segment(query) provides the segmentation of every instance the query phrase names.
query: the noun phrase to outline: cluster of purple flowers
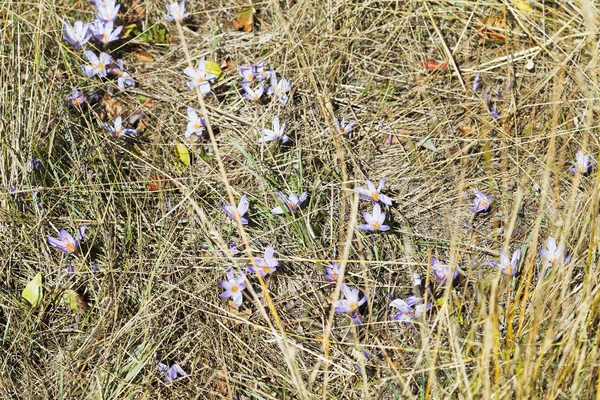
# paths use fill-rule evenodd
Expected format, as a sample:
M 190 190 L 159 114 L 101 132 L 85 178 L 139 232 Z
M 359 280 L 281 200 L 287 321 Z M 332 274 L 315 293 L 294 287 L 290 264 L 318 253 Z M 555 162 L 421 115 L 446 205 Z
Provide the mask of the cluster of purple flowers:
M 80 50 L 92 38 L 105 48 L 112 42 L 118 40 L 123 27 L 122 25 L 115 27 L 115 23 L 120 7 L 116 0 L 92 0 L 96 10 L 96 20 L 92 23 L 85 23 L 80 20 L 74 22 L 73 26 L 65 22 L 63 26 L 65 40 Z M 110 54 L 102 51 L 98 54 L 88 48 L 82 52 L 89 63 L 80 67 L 87 77 L 96 77 L 104 78 L 110 75 L 117 78 L 117 85 L 120 89 L 124 89 L 128 86 L 135 86 L 135 82 L 131 75 L 124 70 L 124 62 L 120 59 L 114 60 Z M 117 116 L 112 126 L 105 123 L 105 128 L 117 138 L 122 134 L 135 134 L 135 129 L 123 129 L 121 116 Z M 86 100 L 86 95 L 74 87 L 67 103 L 72 106 L 82 106 Z
M 85 44 L 92 38 L 96 40 L 99 44 L 106 46 L 111 42 L 118 40 L 123 27 L 122 25 L 115 28 L 114 24 L 117 17 L 120 6 L 115 0 L 96 0 L 92 2 L 96 8 L 96 20 L 92 23 L 85 23 L 82 21 L 76 21 L 72 26 L 66 22 L 63 24 L 64 34 L 64 38 L 71 44 L 77 48 L 81 48 Z
M 269 95 L 278 99 L 283 104 L 287 104 L 289 98 L 288 93 L 291 92 L 293 85 L 292 81 L 289 81 L 283 77 L 278 81 L 277 76 L 272 67 L 267 71 L 266 68 L 266 61 L 263 60 L 259 62 L 248 66 L 242 66 L 237 70 L 242 80 L 241 84 L 244 91 L 243 97 L 254 102 L 259 103 L 262 97 L 265 92 Z M 270 83 L 270 87 L 265 87 L 265 81 Z
M 246 277 L 245 273 L 241 273 L 236 276 L 230 268 L 226 273 L 227 280 L 221 280 L 220 285 L 225 291 L 219 296 L 222 298 L 232 298 L 235 304 L 239 307 L 242 305 L 243 298 L 242 293 L 246 288 Z M 274 246 L 267 246 L 264 253 L 264 258 L 254 258 L 254 265 L 248 266 L 246 269 L 247 272 L 257 274 L 264 278 L 268 275 L 272 274 L 276 271 L 280 264 L 278 260 L 274 256 Z
M 381 211 L 381 207 L 379 203 L 383 203 L 387 206 L 391 206 L 392 202 L 389 197 L 381 193 L 386 180 L 385 178 L 382 178 L 378 187 L 376 188 L 370 180 L 366 179 L 367 188 L 357 188 L 356 190 L 360 195 L 361 199 L 370 201 L 374 204 L 372 213 L 364 212 L 362 214 L 366 224 L 359 224 L 358 227 L 359 230 L 375 232 L 380 231 L 382 232 L 387 231 L 391 228 L 384 224 L 387 214 Z
M 502 117 L 499 112 L 493 105 L 491 99 L 489 95 L 490 90 L 489 88 L 484 91 L 484 101 L 487 107 L 490 114 L 493 118 L 498 120 Z M 482 87 L 481 73 L 477 73 L 473 83 L 473 92 L 475 93 Z M 502 90 L 498 89 L 496 93 L 498 100 L 502 100 Z M 508 90 L 510 87 L 510 80 L 505 84 L 504 90 Z

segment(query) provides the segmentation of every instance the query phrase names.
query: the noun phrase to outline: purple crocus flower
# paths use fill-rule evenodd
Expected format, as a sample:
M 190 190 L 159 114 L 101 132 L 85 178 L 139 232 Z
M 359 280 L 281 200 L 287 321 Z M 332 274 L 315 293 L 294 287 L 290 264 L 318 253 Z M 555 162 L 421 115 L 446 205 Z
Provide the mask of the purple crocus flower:
M 389 305 L 396 308 L 398 312 L 394 318 L 396 321 L 407 322 L 412 322 L 414 310 L 412 306 L 422 300 L 412 295 L 410 299 L 403 300 L 399 298 L 395 299 Z
M 569 169 L 571 173 L 579 172 L 579 173 L 584 175 L 588 173 L 590 168 L 594 165 L 594 162 L 589 154 L 584 154 L 580 149 L 576 154 L 576 161 L 569 161 L 574 166 Z
M 500 119 L 501 117 L 499 113 L 494 107 L 490 107 L 490 115 L 495 119 Z
M 83 53 L 84 57 L 90 62 L 90 65 L 85 65 L 81 67 L 83 71 L 86 76 L 91 77 L 98 75 L 101 77 L 106 77 L 107 73 L 107 68 L 113 61 L 112 57 L 108 54 L 104 52 L 101 52 L 98 57 L 93 51 L 89 50 L 85 50 Z
M 231 243 L 229 246 L 230 252 L 232 256 L 234 256 L 240 253 L 237 243 Z
M 86 227 L 85 225 L 84 225 L 77 229 L 77 239 L 74 239 L 70 233 L 63 229 L 60 230 L 59 234 L 59 238 L 48 237 L 48 242 L 59 250 L 65 253 L 70 254 L 74 254 L 78 250 L 81 239 L 82 240 Z
M 337 282 L 338 277 L 340 273 L 339 268 L 339 264 L 337 261 L 333 261 L 331 265 L 324 268 L 326 272 L 323 276 L 323 278 L 331 282 Z M 333 255 L 335 258 L 336 254 L 336 248 L 334 245 L 334 251 Z
M 393 144 L 393 135 L 388 126 L 385 126 L 380 120 L 378 123 L 378 126 L 381 130 L 389 132 L 388 135 L 388 144 Z
M 94 38 L 98 41 L 105 46 L 111 42 L 115 41 L 119 39 L 119 35 L 124 27 L 119 25 L 116 29 L 112 21 L 106 22 L 100 20 L 96 20 L 90 28 Z
M 97 20 L 105 22 L 113 22 L 117 18 L 120 5 L 116 3 L 116 0 L 109 0 L 102 3 L 100 2 L 96 3 L 97 14 L 96 15 Z
M 431 258 L 431 265 L 437 282 L 441 284 L 445 284 L 448 280 L 451 282 L 458 277 L 459 269 L 457 268 L 453 270 L 452 268 L 446 265 L 442 265 L 437 259 Z
M 509 259 L 508 255 L 501 251 L 499 257 L 499 263 L 495 262 L 490 262 L 491 266 L 501 271 L 505 275 L 514 276 L 517 272 L 517 268 L 521 252 L 521 249 L 518 249 L 513 252 L 512 259 Z
M 80 91 L 76 88 L 73 88 L 72 94 L 69 96 L 68 101 L 68 105 L 72 106 L 74 107 L 83 105 L 84 102 L 85 104 L 86 99 L 85 95 Z
M 206 69 L 205 61 L 205 57 L 201 57 L 199 61 L 198 65 L 196 69 L 189 67 L 185 68 L 184 73 L 186 75 L 192 79 L 191 81 L 186 84 L 192 89 L 199 87 L 202 94 L 205 95 L 210 93 L 210 82 L 215 80 L 216 76 L 212 74 L 207 74 Z
M 378 202 L 380 201 L 384 204 L 391 206 L 392 202 L 390 198 L 380 193 L 385 183 L 386 179 L 384 176 L 381 180 L 377 188 L 370 180 L 366 179 L 367 189 L 361 187 L 356 189 L 359 194 L 361 199 L 367 200 L 371 200 L 374 202 Z
M 185 133 L 185 138 L 188 139 L 192 134 L 196 134 L 197 136 L 201 136 L 206 126 L 206 122 L 203 118 L 198 116 L 196 110 L 188 106 L 187 112 L 189 120 L 187 124 L 187 129 Z
M 480 77 L 481 79 L 481 73 L 477 73 L 477 74 L 474 81 L 473 86 L 473 92 L 477 92 L 478 90 L 481 86 L 481 82 Z
M 474 188 L 475 199 L 474 200 L 474 206 L 470 210 L 471 212 L 476 213 L 485 211 L 489 210 L 490 206 L 492 202 L 492 195 L 487 195 L 479 190 Z
M 124 64 L 122 60 L 118 58 L 117 65 L 113 65 L 108 68 L 108 71 L 112 74 L 118 76 L 117 83 L 119 88 L 123 89 L 127 86 L 135 86 L 135 82 L 130 74 L 124 71 Z
M 170 4 L 166 4 L 167 13 L 164 18 L 169 21 L 177 21 L 181 22 L 185 18 L 189 17 L 189 13 L 185 11 L 185 1 L 181 1 L 181 3 L 174 2 Z
M 122 135 L 131 135 L 136 133 L 138 131 L 135 129 L 127 129 L 123 127 L 122 122 L 122 118 L 121 116 L 117 116 L 114 121 L 114 125 L 112 126 L 108 124 L 104 124 L 106 130 L 109 132 L 116 138 L 120 137 Z
M 571 260 L 566 254 L 566 245 L 563 241 L 557 245 L 555 240 L 552 236 L 548 236 L 546 246 L 548 247 L 545 249 L 540 249 L 540 253 L 543 259 L 546 260 L 546 265 L 548 266 L 557 262 L 562 263 L 567 263 Z
M 422 283 L 422 280 L 420 276 L 417 272 L 413 272 L 413 287 L 420 287 Z
M 265 277 L 267 274 L 271 274 L 276 271 L 277 267 L 280 265 L 278 260 L 274 258 L 274 250 L 273 246 L 268 246 L 265 250 L 264 259 L 255 259 L 256 266 L 251 266 L 247 267 L 248 272 L 254 273 L 258 273 L 261 277 Z
M 283 208 L 280 206 L 275 207 L 270 211 L 274 214 L 283 214 L 286 212 L 292 214 L 296 212 L 302 203 L 306 200 L 307 196 L 307 191 L 304 192 L 299 196 L 292 192 L 291 192 L 287 198 L 285 196 L 283 193 L 278 191 L 277 196 L 283 205 Z
M 335 312 L 340 313 L 347 313 L 351 314 L 352 322 L 358 325 L 362 323 L 361 319 L 357 314 L 359 307 L 365 303 L 367 299 L 366 295 L 359 300 L 359 291 L 357 287 L 349 288 L 346 284 L 342 284 L 341 289 L 343 294 L 341 299 L 336 301 L 333 305 L 335 308 Z
M 348 134 L 348 137 L 351 138 L 351 133 L 355 126 L 357 122 L 355 121 L 351 121 L 346 124 L 345 119 L 344 117 L 340 123 L 336 118 L 335 121 L 336 125 L 339 131 L 343 134 Z
M 79 49 L 87 42 L 88 42 L 92 35 L 89 31 L 90 26 L 89 22 L 84 24 L 82 21 L 75 21 L 72 27 L 67 22 L 63 23 L 63 30 L 65 31 L 63 37 L 72 45 Z
M 251 101 L 258 103 L 260 99 L 264 92 L 264 84 L 260 83 L 259 87 L 255 90 L 250 87 L 248 83 L 242 83 L 242 88 L 244 89 L 245 93 L 242 94 L 243 97 Z
M 358 227 L 359 230 L 376 232 L 374 231 L 386 231 L 390 229 L 390 227 L 384 223 L 386 217 L 386 213 L 382 212 L 379 203 L 375 203 L 372 214 L 365 212 L 362 213 L 363 217 L 367 223 L 365 224 L 359 224 Z
M 170 367 L 164 364 L 159 362 L 157 366 L 161 375 L 164 375 L 165 380 L 168 384 L 172 382 L 180 376 L 182 377 L 187 375 L 178 364 L 174 364 Z
M 67 270 L 71 278 L 75 277 L 74 276 L 74 268 L 72 264 L 68 264 L 67 266 Z
M 242 78 L 242 84 L 250 83 L 255 81 L 259 81 L 259 82 L 263 81 L 266 77 L 264 71 L 264 66 L 266 65 L 266 61 L 264 60 L 254 64 L 249 65 L 251 66 L 243 66 L 238 69 L 238 73 Z
M 291 91 L 293 85 L 292 81 L 289 81 L 282 77 L 278 82 L 276 74 L 272 68 L 271 68 L 269 73 L 270 77 L 270 82 L 271 86 L 267 90 L 267 94 L 278 98 L 282 104 L 286 104 L 290 98 L 285 94 Z
M 241 198 L 239 203 L 237 207 L 230 204 L 227 204 L 221 207 L 227 214 L 231 220 L 239 220 L 242 225 L 248 225 L 248 220 L 243 217 L 248 210 L 249 206 L 249 202 L 248 202 L 245 193 Z
M 284 134 L 286 127 L 286 123 L 281 124 L 277 115 L 273 119 L 273 130 L 266 129 L 262 129 L 263 137 L 258 140 L 259 144 L 267 142 L 272 141 L 280 140 L 283 144 L 290 140 L 288 136 Z
M 231 268 L 226 271 L 227 280 L 221 280 L 220 285 L 225 291 L 220 296 L 222 299 L 231 297 L 236 305 L 239 307 L 241 306 L 243 300 L 242 291 L 246 289 L 245 283 L 244 282 L 246 278 L 245 274 L 241 273 L 236 277 L 233 272 Z
M 35 170 L 39 171 L 43 173 L 45 172 L 45 167 L 42 162 L 39 158 L 38 156 L 33 156 L 29 163 L 29 166 L 30 170 Z

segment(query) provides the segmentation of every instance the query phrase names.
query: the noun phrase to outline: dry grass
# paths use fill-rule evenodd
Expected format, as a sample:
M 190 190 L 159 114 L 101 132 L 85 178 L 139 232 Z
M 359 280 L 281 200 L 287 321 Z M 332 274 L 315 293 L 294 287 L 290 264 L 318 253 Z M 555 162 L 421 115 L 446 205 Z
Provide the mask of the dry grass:
M 0 251 L 0 398 L 267 398 L 465 398 L 595 398 L 598 394 L 598 222 L 598 170 L 586 176 L 570 174 L 568 162 L 580 148 L 596 157 L 600 152 L 597 136 L 598 11 L 593 1 L 529 1 L 532 11 L 521 11 L 510 1 L 450 1 L 258 2 L 254 33 L 234 32 L 229 27 L 241 2 L 194 1 L 180 37 L 177 26 L 163 21 L 164 4 L 148 1 L 136 22 L 146 32 L 167 29 L 170 34 L 167 44 L 133 36 L 109 50 L 120 57 L 139 85 L 121 92 L 114 84 L 83 77 L 81 55 L 60 38 L 62 20 L 92 19 L 89 2 L 5 2 L 0 5 L 0 135 L 2 141 L 0 230 L 4 245 Z M 258 106 L 243 99 L 236 70 L 228 72 L 205 99 L 214 136 L 187 144 L 194 158 L 189 169 L 179 168 L 172 148 L 183 140 L 188 105 L 200 110 L 197 96 L 185 85 L 186 46 L 193 61 L 204 55 L 220 63 L 230 56 L 235 68 L 264 59 L 296 85 L 293 99 L 285 106 L 276 101 Z M 227 268 L 241 269 L 273 243 L 283 268 L 260 284 L 252 277 L 254 294 L 247 296 L 240 311 L 220 298 L 219 281 Z M 331 314 L 331 299 L 340 291 L 321 277 L 336 244 L 349 281 L 370 296 L 361 327 L 351 325 L 348 318 Z M 356 201 L 352 188 L 385 176 L 394 205 L 388 213 L 393 229 L 386 234 L 365 234 L 353 228 L 368 204 Z M 432 282 L 434 308 L 412 329 L 395 321 L 389 299 L 410 295 L 413 270 Z M 114 112 L 110 104 L 126 116 L 138 113 L 146 129 L 133 138 L 114 140 L 101 127 Z M 62 228 L 72 231 L 83 223 L 89 227 L 79 256 L 68 258 L 49 246 L 46 239 Z M 543 273 L 539 252 L 549 234 L 567 243 L 572 261 Z M 256 145 L 259 128 L 270 125 L 274 114 L 286 121 L 294 142 L 286 147 Z M 271 215 L 277 190 L 310 192 L 306 206 L 291 218 Z M 244 193 L 249 195 L 251 223 L 243 229 L 227 220 L 219 207 Z M 507 278 L 487 266 L 501 250 L 523 249 L 519 276 Z M 461 280 L 452 287 L 436 286 L 428 264 L 432 256 L 462 269 Z M 36 272 L 43 272 L 45 296 L 40 306 L 32 310 L 22 303 L 20 292 Z M 64 105 L 73 86 L 104 98 L 81 112 Z M 179 363 L 190 375 L 166 385 L 155 369 L 158 361 Z M 494 195 L 491 212 L 474 216 L 469 211 L 474 187 Z M 60 302 L 63 289 L 75 289 L 90 306 L 75 312 Z M 350 140 L 333 127 L 333 117 L 358 120 L 358 129 Z M 502 119 L 492 119 L 481 95 L 488 88 Z M 247 251 L 232 259 L 225 246 L 248 241 Z M 28 170 L 27 164 L 35 154 L 44 162 L 46 173 Z M 431 59 L 447 63 L 446 69 L 426 71 L 422 64 Z M 474 94 L 471 88 L 477 71 L 482 73 L 483 89 Z M 12 184 L 24 192 L 38 191 L 33 197 L 10 196 Z M 395 140 L 388 144 L 377 122 L 389 126 Z M 485 43 L 491 33 L 505 38 L 505 44 Z M 143 62 L 132 54 L 145 50 L 154 61 Z M 131 2 L 126 1 L 124 19 L 134 14 Z M 435 152 L 419 145 L 428 138 L 436 147 Z M 65 267 L 71 261 L 76 275 L 71 279 Z M 158 181 L 158 190 L 148 190 L 151 181 Z

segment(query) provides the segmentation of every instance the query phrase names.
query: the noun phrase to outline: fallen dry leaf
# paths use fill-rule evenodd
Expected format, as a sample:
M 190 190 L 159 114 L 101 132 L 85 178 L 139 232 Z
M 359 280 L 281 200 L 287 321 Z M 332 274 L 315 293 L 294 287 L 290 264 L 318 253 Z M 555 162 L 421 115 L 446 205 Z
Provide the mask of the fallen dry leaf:
M 223 62 L 221 63 L 220 68 L 223 72 L 228 72 L 233 70 L 234 69 L 232 60 L 230 56 L 227 56 Z
M 223 369 L 218 371 L 217 380 L 217 385 L 219 392 L 220 392 L 225 395 L 227 392 L 227 384 L 226 373 Z
M 421 63 L 421 67 L 422 65 L 426 70 L 433 71 L 431 70 L 445 69 L 447 68 L 447 64 L 445 63 L 439 63 L 435 61 L 431 60 L 430 60 L 425 63 Z
M 249 318 L 251 314 L 251 309 L 247 308 L 242 311 L 240 311 L 238 307 L 236 305 L 231 299 L 228 303 L 227 311 L 232 314 L 238 317 L 239 318 L 234 319 L 233 322 L 236 326 L 244 322 L 242 321 L 248 321 Z
M 482 19 L 482 26 L 478 30 L 483 39 L 483 44 L 487 43 L 496 44 L 506 44 L 505 29 L 505 19 L 499 15 L 495 15 L 490 17 L 486 17 Z
M 112 120 L 118 116 L 124 114 L 124 105 L 122 101 L 117 99 L 112 98 L 112 97 L 108 92 L 103 95 L 100 101 L 101 105 L 103 106 L 105 111 L 108 118 Z
M 146 63 L 154 62 L 154 58 L 150 55 L 150 53 L 143 49 L 139 49 L 135 51 L 132 54 L 138 61 Z
M 242 29 L 245 32 L 251 32 L 253 29 L 254 17 L 254 11 L 252 7 L 244 7 L 239 10 L 237 16 L 232 23 L 233 30 L 238 30 Z

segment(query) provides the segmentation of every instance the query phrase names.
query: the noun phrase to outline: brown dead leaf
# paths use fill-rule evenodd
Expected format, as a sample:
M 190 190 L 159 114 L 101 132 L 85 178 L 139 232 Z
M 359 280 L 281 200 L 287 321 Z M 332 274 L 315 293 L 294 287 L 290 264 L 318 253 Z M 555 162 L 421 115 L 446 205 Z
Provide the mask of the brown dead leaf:
M 475 130 L 473 126 L 471 125 L 465 124 L 457 127 L 457 131 L 463 136 L 472 136 Z
M 247 308 L 241 311 L 239 309 L 233 301 L 234 300 L 230 300 L 228 303 L 227 311 L 232 314 L 238 317 L 239 318 L 234 319 L 233 322 L 236 326 L 244 322 L 242 321 L 248 321 L 249 318 L 251 314 L 251 310 Z
M 220 67 L 223 72 L 228 72 L 234 69 L 232 60 L 230 56 L 227 56 L 223 62 L 221 63 Z
M 100 103 L 103 107 L 106 113 L 107 117 L 111 120 L 124 113 L 124 105 L 122 101 L 117 99 L 112 98 L 112 96 L 108 92 L 103 95 L 100 101 Z
M 146 63 L 154 62 L 154 58 L 152 57 L 150 53 L 143 49 L 139 49 L 135 51 L 132 54 L 138 61 Z
M 232 23 L 233 29 L 237 31 L 241 29 L 245 32 L 250 32 L 253 30 L 254 16 L 254 11 L 252 7 L 242 7 L 238 12 L 237 16 Z
M 403 129 L 396 129 L 391 132 L 380 136 L 380 141 L 384 143 L 384 144 L 393 145 L 401 143 L 406 143 L 410 136 L 411 132 L 407 130 Z
M 219 370 L 217 376 L 217 385 L 219 392 L 220 392 L 224 395 L 228 394 L 227 393 L 227 383 L 226 372 L 223 370 Z
M 154 100 L 151 98 L 146 98 L 142 104 L 142 106 L 149 109 L 150 108 L 154 105 Z
M 503 17 L 499 15 L 492 15 L 494 16 L 482 18 L 482 22 L 483 26 L 478 29 L 479 32 L 483 40 L 483 44 L 487 43 L 506 44 L 505 29 L 505 21 Z

